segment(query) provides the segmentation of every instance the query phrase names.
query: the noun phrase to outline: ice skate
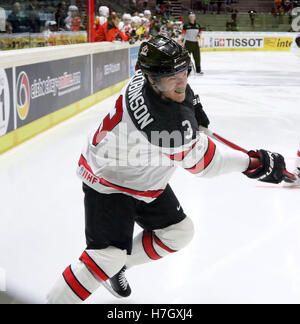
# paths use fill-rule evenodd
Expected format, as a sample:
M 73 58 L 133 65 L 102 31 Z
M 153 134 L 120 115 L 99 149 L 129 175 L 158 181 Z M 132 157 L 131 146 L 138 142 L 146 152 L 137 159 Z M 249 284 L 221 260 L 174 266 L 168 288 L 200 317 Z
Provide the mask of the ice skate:
M 127 280 L 125 276 L 126 266 L 124 266 L 115 276 L 109 279 L 109 282 L 102 282 L 102 285 L 112 294 L 116 297 L 119 298 L 124 298 L 130 296 L 131 292 L 131 289 Z

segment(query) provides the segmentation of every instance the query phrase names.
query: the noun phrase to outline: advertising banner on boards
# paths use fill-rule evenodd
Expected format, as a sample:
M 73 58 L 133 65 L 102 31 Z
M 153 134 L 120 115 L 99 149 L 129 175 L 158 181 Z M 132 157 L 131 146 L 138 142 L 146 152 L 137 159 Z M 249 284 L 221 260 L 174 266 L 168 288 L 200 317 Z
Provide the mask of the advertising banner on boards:
M 276 51 L 289 51 L 294 38 L 290 33 L 282 33 L 260 32 L 203 32 L 201 36 L 200 45 L 203 51 L 208 50 L 206 51 L 214 50 L 218 51 L 235 50 L 247 50 Z
M 93 73 L 94 79 L 93 84 L 93 88 L 94 94 L 108 87 L 124 80 L 128 79 L 129 75 L 129 69 L 128 64 L 129 58 L 128 49 L 124 49 L 111 52 L 106 52 L 98 53 L 93 55 Z
M 90 56 L 86 55 L 72 58 L 22 66 L 16 68 L 16 99 L 17 127 L 21 127 L 35 120 L 58 110 L 89 96 L 91 93 L 91 63 Z
M 131 77 L 135 74 L 135 70 L 138 57 L 139 47 L 131 47 L 129 50 L 129 67 L 130 77 Z
M 14 119 L 13 98 L 13 88 L 12 73 L 12 69 L 0 69 L 0 137 L 6 134 L 14 129 Z

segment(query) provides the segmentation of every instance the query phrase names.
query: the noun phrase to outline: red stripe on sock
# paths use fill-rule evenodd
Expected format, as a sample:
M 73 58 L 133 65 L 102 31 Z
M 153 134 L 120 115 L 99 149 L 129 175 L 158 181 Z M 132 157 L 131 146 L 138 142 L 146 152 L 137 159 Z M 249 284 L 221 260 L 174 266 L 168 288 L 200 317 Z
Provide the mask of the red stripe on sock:
M 155 235 L 154 236 L 154 240 L 157 245 L 158 245 L 163 249 L 170 253 L 178 252 L 175 250 L 173 250 L 168 247 Z
M 153 236 L 152 238 L 153 233 L 151 231 L 149 232 L 144 231 L 143 236 L 143 246 L 146 253 L 150 259 L 155 260 L 161 259 L 161 256 L 158 255 L 153 246 L 152 242 Z
M 83 287 L 82 285 L 77 279 L 73 273 L 71 269 L 71 266 L 70 266 L 63 272 L 63 276 L 65 280 L 68 285 L 77 296 L 83 301 L 87 299 L 91 294 L 88 290 Z
M 106 282 L 109 278 L 105 273 L 96 263 L 86 252 L 83 252 L 83 253 L 80 258 L 80 259 L 94 274 L 102 280 Z

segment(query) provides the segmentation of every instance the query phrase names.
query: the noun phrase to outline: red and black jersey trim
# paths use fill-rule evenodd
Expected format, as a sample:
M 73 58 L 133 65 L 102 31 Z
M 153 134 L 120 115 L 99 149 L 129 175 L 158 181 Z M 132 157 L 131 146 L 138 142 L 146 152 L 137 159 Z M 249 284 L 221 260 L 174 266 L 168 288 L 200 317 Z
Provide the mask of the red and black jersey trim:
M 91 168 L 88 164 L 86 160 L 82 154 L 79 161 L 79 166 L 83 166 L 96 178 L 97 178 L 100 183 L 101 184 L 107 187 L 113 188 L 120 191 L 128 193 L 132 195 L 151 198 L 156 198 L 163 193 L 164 189 L 156 190 L 143 191 L 139 191 L 132 189 L 120 186 L 112 183 L 108 181 L 103 178 L 97 177 L 93 172 Z
M 163 243 L 161 241 L 153 232 L 154 231 L 144 231 L 143 234 L 142 242 L 144 250 L 150 259 L 154 260 L 158 260 L 162 258 L 163 257 L 159 255 L 155 249 L 153 245 L 153 241 L 159 246 L 163 249 L 170 253 L 173 253 L 178 251 L 173 250 L 168 247 Z
M 94 275 L 104 281 L 106 281 L 110 278 L 109 277 L 98 265 L 90 256 L 87 252 L 83 252 L 83 253 L 79 259 L 83 262 Z
M 193 174 L 197 174 L 204 170 L 209 166 L 213 159 L 215 155 L 216 150 L 216 146 L 214 142 L 208 138 L 208 146 L 206 152 L 204 156 L 194 167 L 187 169 L 185 169 Z
M 71 266 L 70 266 L 66 268 L 66 269 L 63 273 L 63 277 L 65 281 L 72 291 L 83 301 L 87 299 L 91 294 L 80 282 L 76 277 L 73 272 L 71 268 Z

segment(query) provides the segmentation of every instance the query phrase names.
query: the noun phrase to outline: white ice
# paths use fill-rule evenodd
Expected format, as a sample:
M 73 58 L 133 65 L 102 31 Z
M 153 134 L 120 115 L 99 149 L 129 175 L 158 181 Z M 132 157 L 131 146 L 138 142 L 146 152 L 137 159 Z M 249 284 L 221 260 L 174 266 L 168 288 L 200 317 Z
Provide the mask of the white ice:
M 104 288 L 100 288 L 88 302 L 93 303 L 300 303 L 300 218 L 299 189 L 286 189 L 281 186 L 267 185 L 251 180 L 240 174 L 232 174 L 209 180 L 194 177 L 183 170 L 177 170 L 171 184 L 185 211 L 195 221 L 196 233 L 192 243 L 185 249 L 162 260 L 134 268 L 127 273 L 133 292 L 129 299 L 118 300 L 111 296 Z M 83 196 L 80 182 L 75 173 L 78 159 L 87 135 L 114 101 L 115 96 L 0 156 L 0 195 L 1 199 L 0 234 L 0 267 L 5 270 L 9 292 L 30 302 L 44 302 L 45 295 L 65 268 L 80 256 L 85 246 Z M 282 153 L 286 158 L 289 170 L 293 169 L 300 138 L 300 59 L 290 53 L 237 52 L 202 53 L 203 77 L 192 76 L 190 82 L 195 92 L 199 93 L 204 107 L 211 120 L 211 129 L 248 149 L 264 148 Z

